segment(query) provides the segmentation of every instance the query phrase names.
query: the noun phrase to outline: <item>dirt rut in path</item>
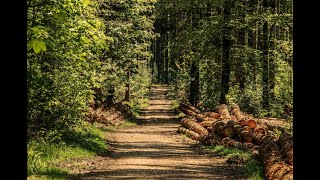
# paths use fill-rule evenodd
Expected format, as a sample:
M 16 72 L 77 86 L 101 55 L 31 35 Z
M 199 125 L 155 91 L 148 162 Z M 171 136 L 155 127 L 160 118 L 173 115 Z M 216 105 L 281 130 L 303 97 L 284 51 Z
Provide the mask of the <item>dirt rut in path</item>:
M 236 167 L 225 163 L 226 159 L 221 157 L 211 157 L 195 145 L 195 141 L 176 133 L 180 120 L 172 111 L 172 101 L 167 99 L 166 95 L 168 91 L 167 86 L 153 86 L 151 90 L 150 106 L 142 111 L 140 115 L 138 126 L 121 129 L 114 132 L 109 132 L 105 135 L 109 142 L 109 154 L 105 157 L 101 157 L 91 160 L 89 172 L 80 174 L 71 179 L 245 179 L 240 177 L 240 174 Z

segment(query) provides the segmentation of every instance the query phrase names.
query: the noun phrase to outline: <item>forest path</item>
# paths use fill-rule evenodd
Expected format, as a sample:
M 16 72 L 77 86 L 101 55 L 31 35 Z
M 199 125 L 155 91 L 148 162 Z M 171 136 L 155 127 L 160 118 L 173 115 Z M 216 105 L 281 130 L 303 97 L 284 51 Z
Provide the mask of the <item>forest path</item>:
M 90 170 L 84 173 L 79 173 L 71 179 L 225 179 L 244 179 L 238 169 L 236 165 L 227 164 L 224 157 L 213 156 L 201 149 L 199 145 L 194 141 L 181 135 L 176 132 L 179 126 L 180 119 L 173 113 L 172 109 L 173 101 L 168 99 L 167 95 L 168 91 L 168 86 L 153 85 L 151 89 L 150 101 L 149 102 L 150 106 L 143 110 L 140 114 L 137 126 L 123 128 L 105 133 L 109 143 L 109 151 L 106 156 L 102 156 L 86 161 L 86 165 L 90 166 Z

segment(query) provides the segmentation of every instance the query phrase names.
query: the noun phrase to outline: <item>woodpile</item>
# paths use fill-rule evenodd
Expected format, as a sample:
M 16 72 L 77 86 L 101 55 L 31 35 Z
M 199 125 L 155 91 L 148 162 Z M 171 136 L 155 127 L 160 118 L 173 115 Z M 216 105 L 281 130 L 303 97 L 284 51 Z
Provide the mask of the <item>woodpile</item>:
M 117 126 L 123 123 L 127 119 L 132 116 L 131 110 L 129 105 L 120 103 L 117 103 L 112 106 L 107 108 L 103 107 L 96 108 L 90 107 L 90 109 L 87 115 L 86 116 L 86 120 L 91 123 L 98 122 L 107 125 L 113 125 Z
M 208 130 L 206 129 L 198 123 L 193 120 L 189 118 L 184 118 L 183 120 L 182 118 L 181 125 L 184 127 L 189 129 L 190 130 L 194 131 L 200 135 L 200 136 L 204 136 L 208 135 Z
M 278 144 L 279 144 L 286 158 L 287 162 L 291 165 L 293 165 L 293 136 L 285 132 L 283 133 L 282 133 L 278 140 Z
M 252 116 L 240 111 L 240 107 L 236 105 L 232 105 L 230 108 L 230 113 L 227 105 L 223 104 L 217 106 L 217 112 L 201 112 L 196 108 L 189 104 L 181 104 L 178 109 L 185 114 L 189 116 L 182 119 L 181 124 L 183 127 L 178 127 L 178 132 L 183 133 L 195 140 L 207 145 L 215 145 L 219 144 L 229 147 L 236 147 L 251 152 L 255 157 L 259 157 L 264 164 L 264 168 L 266 179 L 270 180 L 273 179 L 286 179 L 290 180 L 293 179 L 293 136 L 285 132 L 284 128 L 268 123 L 260 121 Z M 275 136 L 275 130 L 281 130 L 282 133 L 280 137 Z
M 224 104 L 222 104 L 217 107 L 219 115 L 220 115 L 220 119 L 223 120 L 230 120 L 231 118 L 228 108 L 228 106 Z
M 282 179 L 291 180 L 293 179 L 293 166 L 290 165 L 286 163 L 282 157 L 279 146 L 273 141 L 269 139 L 266 139 L 260 146 L 259 151 L 259 155 L 264 163 L 264 167 L 265 175 L 268 180 L 273 180 L 278 179 L 278 180 Z
M 189 137 L 193 139 L 194 140 L 198 140 L 200 137 L 201 136 L 197 133 L 191 130 L 187 129 L 183 127 L 179 127 L 178 130 L 178 132 L 185 134 Z

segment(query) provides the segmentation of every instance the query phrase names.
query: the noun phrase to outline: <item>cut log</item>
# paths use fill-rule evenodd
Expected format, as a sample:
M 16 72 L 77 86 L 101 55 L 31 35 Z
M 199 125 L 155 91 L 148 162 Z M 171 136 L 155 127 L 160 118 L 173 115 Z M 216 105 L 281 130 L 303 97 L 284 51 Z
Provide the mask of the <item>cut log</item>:
M 278 146 L 274 141 L 270 140 L 264 140 L 259 149 L 259 155 L 262 160 L 264 164 L 264 169 L 265 175 L 268 180 L 273 180 L 278 179 L 276 180 L 285 179 L 292 180 L 293 178 L 293 167 L 290 165 L 285 163 L 281 155 L 280 150 Z
M 236 132 L 244 142 L 252 142 L 253 138 L 253 135 L 245 128 L 239 125 L 235 125 L 234 128 Z
M 234 104 L 231 106 L 231 115 L 235 116 L 236 120 L 238 120 L 238 121 L 242 119 L 243 119 L 242 112 L 241 114 L 240 107 L 238 105 Z
M 265 124 L 268 128 L 269 130 L 273 131 L 278 130 L 282 132 L 285 132 L 285 128 L 281 127 L 282 126 L 277 126 L 270 123 L 263 122 L 263 124 Z
M 221 116 L 217 113 L 213 112 L 210 112 L 206 113 L 206 115 L 207 116 L 214 119 L 219 119 L 220 117 Z
M 234 122 L 235 121 L 230 120 L 231 122 L 226 123 L 220 120 L 221 121 L 217 121 L 212 124 L 213 133 L 219 134 L 220 135 L 224 137 L 226 137 L 233 138 L 235 134 L 235 131 L 233 125 L 236 123 L 231 123 Z
M 257 124 L 257 122 L 253 119 L 249 119 L 245 121 L 245 125 L 248 126 L 253 130 L 256 128 Z
M 197 133 L 191 130 L 187 129 L 183 127 L 179 127 L 178 130 L 179 133 L 187 134 L 186 135 L 194 140 L 198 140 L 200 137 L 201 136 Z
M 237 125 L 237 122 L 233 120 L 230 120 L 226 123 L 224 131 L 224 136 L 226 137 L 233 138 L 236 134 L 236 130 L 235 132 L 234 126 Z
M 193 111 L 180 106 L 177 108 L 185 114 L 191 116 L 195 116 L 198 114 Z
M 212 127 L 212 124 L 216 121 L 203 121 L 199 124 L 206 128 L 208 127 Z
M 190 130 L 197 132 L 200 136 L 204 136 L 208 135 L 208 130 L 206 129 L 202 126 L 196 122 L 195 122 L 192 120 L 188 118 L 184 118 L 183 120 L 182 118 L 181 125 L 184 127 Z
M 239 125 L 244 126 L 246 125 L 246 120 L 245 119 L 241 119 L 239 120 L 238 121 Z
M 201 111 L 189 103 L 180 103 L 180 106 L 187 109 L 195 112 L 196 113 L 200 113 Z
M 285 132 L 281 134 L 278 140 L 278 144 L 281 146 L 282 152 L 285 156 L 287 161 L 290 165 L 293 165 L 293 139 L 292 135 L 288 134 L 290 133 Z
M 209 117 L 204 116 L 206 115 L 200 114 L 196 114 L 195 116 L 198 122 L 207 121 L 209 120 Z
M 254 144 L 261 145 L 264 141 L 269 140 L 271 140 L 275 142 L 277 141 L 277 137 L 270 135 L 261 134 L 253 133 L 254 141 L 253 139 Z
M 224 104 L 220 104 L 217 108 L 218 110 L 219 116 L 220 114 L 220 119 L 223 120 L 231 120 L 231 118 L 228 108 L 228 106 Z
M 266 128 L 261 125 L 257 125 L 255 129 L 253 131 L 254 133 L 261 134 L 267 134 L 267 130 L 265 129 Z
M 174 112 L 177 114 L 183 113 L 180 109 L 176 108 L 175 110 L 174 108 Z
M 213 133 L 209 133 L 211 134 L 208 134 L 208 136 L 202 136 L 204 137 L 200 138 L 200 142 L 205 145 L 215 145 L 222 144 L 221 142 L 223 138 L 224 137 L 222 137 L 219 135 Z

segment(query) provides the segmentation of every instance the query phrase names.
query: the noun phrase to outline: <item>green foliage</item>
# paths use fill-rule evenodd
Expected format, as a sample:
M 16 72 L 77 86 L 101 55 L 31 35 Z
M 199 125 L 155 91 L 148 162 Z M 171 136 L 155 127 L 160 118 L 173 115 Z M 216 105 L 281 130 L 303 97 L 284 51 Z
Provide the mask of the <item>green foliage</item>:
M 222 145 L 217 145 L 213 146 L 203 146 L 203 149 L 207 149 L 211 151 L 213 153 L 217 155 L 223 156 L 229 159 L 226 161 L 229 163 L 233 163 L 240 164 L 240 170 L 248 179 L 253 180 L 260 180 L 264 179 L 263 168 L 263 164 L 262 162 L 258 160 L 253 158 L 252 154 L 248 152 L 235 148 L 230 147 L 226 147 Z
M 30 141 L 27 147 L 28 156 L 27 157 L 28 161 L 27 164 L 28 176 L 44 177 L 51 178 L 64 178 L 68 174 L 68 170 L 58 167 L 57 164 L 63 161 L 67 161 L 71 159 L 77 158 L 90 157 L 94 155 L 104 153 L 107 147 L 107 145 L 103 137 L 103 131 L 96 127 L 86 124 L 86 128 L 77 128 L 67 131 L 62 137 L 59 141 L 53 141 L 54 137 L 56 136 L 55 133 L 48 134 L 45 140 L 39 141 Z
M 285 105 L 292 108 L 293 96 L 292 80 L 293 76 L 292 65 L 293 54 L 292 29 L 293 25 L 292 10 L 292 1 L 271 1 L 265 4 L 254 1 L 233 1 L 229 19 L 224 14 L 225 4 L 232 1 L 213 1 L 209 0 L 193 1 L 184 1 L 160 1 L 157 5 L 155 29 L 161 35 L 154 44 L 155 48 L 154 56 L 162 56 L 152 59 L 157 65 L 155 71 L 162 72 L 164 62 L 169 61 L 170 81 L 175 90 L 175 97 L 180 101 L 187 101 L 190 94 L 191 66 L 192 61 L 199 62 L 200 80 L 200 101 L 204 109 L 211 110 L 220 102 L 222 71 L 223 66 L 222 47 L 222 40 L 226 36 L 232 41 L 229 54 L 230 67 L 229 90 L 226 96 L 227 104 L 238 103 L 242 110 L 257 116 L 271 116 L 280 118 L 293 119 L 292 114 L 286 114 L 283 110 Z M 267 61 L 263 50 L 263 33 L 267 33 L 268 40 Z M 267 91 L 269 103 L 268 107 L 264 107 L 263 89 L 264 85 L 268 86 Z M 263 32 L 263 26 L 266 21 L 268 23 L 267 32 Z M 226 34 L 225 27 L 230 28 L 230 35 Z M 263 79 L 268 78 L 267 84 Z M 164 45 L 159 49 L 159 44 Z M 171 52 L 167 55 L 164 51 Z
M 71 127 L 81 126 L 89 106 L 94 101 L 97 106 L 106 106 L 105 101 L 107 96 L 111 94 L 116 102 L 123 101 L 126 83 L 132 84 L 132 101 L 141 101 L 147 93 L 147 88 L 150 84 L 150 72 L 146 64 L 146 60 L 151 57 L 148 48 L 154 35 L 153 30 L 153 7 L 156 2 L 152 0 L 142 1 L 127 0 L 123 1 L 104 0 L 92 1 L 86 0 L 64 1 L 46 1 L 30 0 L 28 4 L 27 17 L 28 21 L 27 28 L 27 75 L 28 97 L 27 131 L 28 141 L 35 139 L 41 139 L 47 136 L 50 131 L 60 136 Z M 127 76 L 128 70 L 131 75 L 129 80 Z M 114 88 L 114 92 L 108 91 Z M 138 102 L 129 102 L 135 104 Z

